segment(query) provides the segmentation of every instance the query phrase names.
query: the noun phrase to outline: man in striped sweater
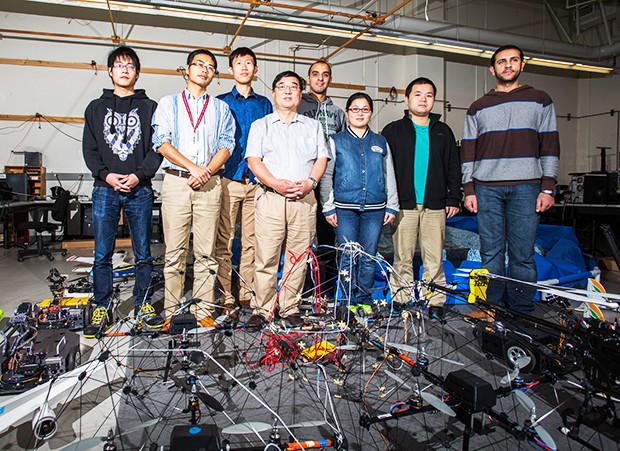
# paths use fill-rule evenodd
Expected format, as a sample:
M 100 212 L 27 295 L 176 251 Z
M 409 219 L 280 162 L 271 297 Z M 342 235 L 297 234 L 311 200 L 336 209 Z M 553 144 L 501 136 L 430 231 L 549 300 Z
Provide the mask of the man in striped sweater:
M 497 48 L 491 59 L 490 71 L 496 79 L 496 88 L 471 104 L 466 116 L 461 149 L 462 181 L 465 193 L 464 206 L 478 216 L 482 266 L 494 274 L 505 275 L 505 254 L 508 250 L 508 277 L 529 282 L 536 282 L 537 274 L 534 259 L 534 245 L 540 214 L 554 205 L 554 192 L 559 166 L 559 141 L 554 106 L 549 94 L 518 82 L 525 65 L 523 51 L 512 44 Z M 520 284 L 492 281 L 487 290 L 487 301 L 525 313 L 534 311 L 533 297 L 535 290 Z

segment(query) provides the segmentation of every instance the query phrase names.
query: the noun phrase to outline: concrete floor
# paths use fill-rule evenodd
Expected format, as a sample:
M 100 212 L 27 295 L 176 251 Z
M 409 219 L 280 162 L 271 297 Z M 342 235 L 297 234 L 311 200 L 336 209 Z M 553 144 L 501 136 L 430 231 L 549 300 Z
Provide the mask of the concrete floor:
M 12 316 L 14 310 L 21 302 L 26 301 L 36 303 L 51 296 L 46 279 L 51 269 L 55 268 L 62 274 L 68 275 L 68 279 L 76 278 L 80 275 L 70 272 L 76 263 L 66 261 L 59 254 L 52 263 L 44 257 L 27 259 L 19 264 L 16 259 L 17 249 L 1 250 L 0 259 L 0 272 L 2 276 L 0 283 L 0 289 L 4 295 L 0 306 L 4 311 L 6 317 Z M 620 293 L 620 277 L 615 273 L 607 273 L 602 281 L 608 292 Z M 11 446 L 16 443 L 13 438 L 4 437 L 0 439 L 0 449 L 18 449 Z M 103 405 L 87 413 L 89 417 L 95 418 L 103 411 L 110 410 L 110 406 Z M 92 250 L 82 249 L 75 252 L 77 256 L 92 257 Z M 53 440 L 38 449 L 55 449 L 60 444 Z M 163 253 L 163 245 L 154 245 L 153 250 L 153 255 L 159 255 Z M 94 340 L 90 340 L 89 343 L 82 343 L 84 356 L 90 349 Z M 514 449 L 511 440 L 496 449 Z M 362 446 L 365 440 L 371 440 L 373 436 L 364 436 L 356 438 Z M 369 441 L 362 448 L 367 445 L 369 449 L 381 449 L 378 443 L 376 447 Z M 131 295 L 131 282 L 129 282 L 128 289 L 124 290 L 127 296 Z M 20 441 L 19 435 L 24 431 L 15 430 L 18 445 Z M 274 385 L 273 380 L 265 380 L 266 387 Z M 0 327 L 6 324 L 6 318 L 0 323 Z M 101 435 L 101 432 L 92 432 L 96 435 Z M 562 445 L 573 443 L 564 441 Z M 609 441 L 605 439 L 604 443 L 608 445 Z M 573 449 L 582 449 L 576 445 Z M 537 403 L 541 403 L 541 399 L 537 399 Z M 29 430 L 29 426 L 22 429 Z M 444 341 L 440 339 L 437 343 Z M 279 381 L 275 383 L 283 383 Z M 11 433 L 10 437 L 14 437 Z

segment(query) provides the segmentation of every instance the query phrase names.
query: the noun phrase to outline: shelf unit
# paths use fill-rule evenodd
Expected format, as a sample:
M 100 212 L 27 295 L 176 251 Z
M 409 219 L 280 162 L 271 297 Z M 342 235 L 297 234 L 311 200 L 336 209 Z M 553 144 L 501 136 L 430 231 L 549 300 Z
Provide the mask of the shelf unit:
M 44 198 L 46 195 L 46 168 L 43 166 L 5 166 L 4 169 L 5 174 L 14 173 L 24 173 L 28 174 L 28 195 L 32 196 L 32 198 Z

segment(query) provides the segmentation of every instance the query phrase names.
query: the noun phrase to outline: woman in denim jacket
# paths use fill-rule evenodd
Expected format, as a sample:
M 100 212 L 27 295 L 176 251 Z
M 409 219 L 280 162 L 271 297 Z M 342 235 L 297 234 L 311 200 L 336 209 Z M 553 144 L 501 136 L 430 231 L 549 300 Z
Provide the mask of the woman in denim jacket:
M 346 104 L 347 127 L 341 132 L 331 136 L 330 141 L 331 159 L 320 186 L 324 217 L 334 227 L 339 245 L 356 242 L 362 247 L 350 246 L 343 254 L 340 267 L 340 281 L 344 296 L 349 298 L 350 305 L 371 304 L 374 284 L 375 264 L 372 258 L 376 255 L 382 227 L 391 223 L 398 211 L 398 197 L 391 153 L 384 137 L 371 131 L 368 125 L 373 113 L 373 101 L 366 93 L 358 92 L 349 97 Z

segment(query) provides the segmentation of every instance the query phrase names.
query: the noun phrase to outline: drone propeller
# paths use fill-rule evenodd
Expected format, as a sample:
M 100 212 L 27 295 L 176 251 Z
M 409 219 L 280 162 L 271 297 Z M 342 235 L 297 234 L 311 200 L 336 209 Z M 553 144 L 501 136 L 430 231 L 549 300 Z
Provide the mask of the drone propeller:
M 404 387 L 410 390 L 414 389 L 409 385 L 401 378 L 395 374 L 387 370 L 384 370 L 385 374 L 391 378 L 393 379 Z
M 228 426 L 222 429 L 222 434 L 227 434 L 231 435 L 244 434 L 259 433 L 269 431 L 273 429 L 273 425 L 267 423 L 261 422 L 248 422 L 244 423 L 239 423 Z
M 484 277 L 509 281 L 515 281 L 525 285 L 532 286 L 544 293 L 552 294 L 572 300 L 580 302 L 588 302 L 606 307 L 614 310 L 620 306 L 617 302 L 611 302 L 607 299 L 620 299 L 620 295 L 615 294 L 591 292 L 586 290 L 582 290 L 546 284 L 542 283 L 526 282 L 495 274 L 489 273 Z M 467 277 L 471 274 L 471 269 L 458 269 L 454 274 L 457 277 Z
M 414 346 L 405 344 L 397 343 L 388 343 L 388 346 L 407 352 L 410 352 L 414 354 L 421 354 L 430 358 L 437 359 L 456 365 L 460 366 L 464 366 L 463 362 L 458 362 L 444 357 L 440 357 L 428 354 L 424 350 L 420 350 Z
M 104 442 L 114 438 L 114 436 L 111 429 L 110 432 L 106 437 L 94 437 L 77 441 L 69 444 L 59 449 L 58 451 L 86 451 L 99 446 Z M 154 425 L 160 422 L 162 418 L 156 418 L 145 422 L 137 426 L 122 432 L 122 433 L 117 436 L 120 437 Z
M 533 427 L 536 433 L 544 444 L 552 449 L 557 449 L 555 443 L 553 439 L 546 429 L 541 426 L 537 423 L 534 423 Z
M 533 400 L 522 391 L 520 390 L 516 390 L 512 392 L 516 396 L 517 400 L 530 414 L 535 416 L 536 408 Z
M 531 361 L 531 357 L 527 356 L 522 356 L 515 360 L 514 363 L 515 369 L 512 371 L 507 373 L 500 381 L 501 384 L 506 385 L 513 381 L 517 377 L 519 373 L 520 369 L 526 367 Z
M 344 344 L 346 345 L 341 345 L 336 347 L 336 350 L 341 351 L 354 351 L 362 349 L 362 346 L 358 344 Z
M 439 411 L 451 417 L 455 417 L 456 415 L 455 411 L 451 408 L 442 400 L 438 397 L 430 393 L 424 392 L 420 392 L 420 395 L 423 400 Z
M 616 302 L 608 302 L 603 300 L 595 299 L 578 294 L 575 294 L 571 292 L 556 289 L 548 288 L 542 288 L 538 291 L 555 295 L 571 300 L 579 302 L 585 302 L 609 308 L 610 309 L 617 309 L 620 305 Z
M 445 402 L 438 397 L 434 395 L 418 389 L 414 389 L 410 386 L 401 378 L 395 374 L 387 370 L 384 370 L 385 374 L 399 383 L 403 386 L 409 389 L 418 393 L 421 398 L 433 407 L 439 411 L 447 415 L 452 417 L 457 416 L 453 409 L 448 406 Z
M 244 423 L 239 423 L 228 426 L 222 429 L 222 434 L 233 435 L 240 435 L 264 432 L 284 428 L 282 425 L 274 425 L 262 422 L 248 422 Z M 311 421 L 293 424 L 286 426 L 290 429 L 314 427 L 321 426 L 327 424 L 322 419 L 317 421 Z
M 205 405 L 214 410 L 218 412 L 223 412 L 224 408 L 222 404 L 214 397 L 207 393 L 198 389 L 197 385 L 196 387 L 197 389 L 195 394 L 203 403 Z M 189 383 L 176 376 L 171 375 L 170 378 L 176 386 L 185 390 L 188 392 L 192 392 L 192 388 Z
M 549 433 L 539 424 L 546 416 L 546 415 L 537 421 L 536 418 L 536 407 L 532 399 L 523 392 L 523 391 L 517 390 L 513 392 L 516 397 L 518 401 L 530 414 L 530 420 L 533 424 L 531 425 L 542 442 L 549 447 L 556 450 L 556 445 L 553 439 Z

